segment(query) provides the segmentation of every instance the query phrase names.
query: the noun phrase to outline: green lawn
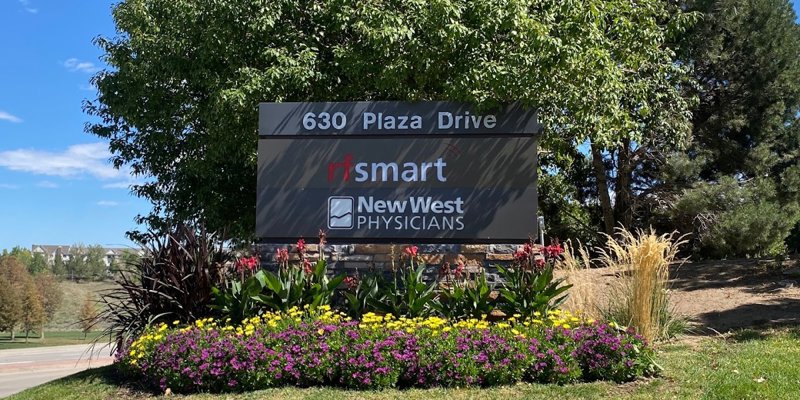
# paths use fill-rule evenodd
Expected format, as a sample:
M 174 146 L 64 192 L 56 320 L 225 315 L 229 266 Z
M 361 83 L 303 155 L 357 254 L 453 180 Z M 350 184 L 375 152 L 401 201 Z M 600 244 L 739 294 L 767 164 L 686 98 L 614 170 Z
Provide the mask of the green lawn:
M 85 341 L 79 324 L 80 310 L 87 295 L 91 295 L 95 300 L 99 298 L 98 292 L 114 287 L 114 283 L 109 281 L 95 282 L 90 281 L 78 283 L 69 281 L 61 281 L 59 285 L 63 292 L 62 300 L 52 319 L 45 326 L 45 339 L 40 341 L 38 333 L 32 333 L 29 339 L 29 343 L 24 343 L 24 333 L 17 332 L 15 342 L 10 342 L 10 332 L 0 332 L 0 350 L 8 349 L 51 346 L 89 343 L 100 333 L 90 333 Z M 101 330 L 105 327 L 101 323 L 96 330 Z
M 45 339 L 40 339 L 38 335 L 33 333 L 29 336 L 29 342 L 25 343 L 24 333 L 17 333 L 15 341 L 11 342 L 9 333 L 0 333 L 0 350 L 50 346 L 81 344 L 87 344 L 100 335 L 100 332 L 89 332 L 85 340 L 82 331 L 45 331 Z
M 321 388 L 301 389 L 291 388 L 275 389 L 239 394 L 212 395 L 208 394 L 184 396 L 188 399 L 379 399 L 494 399 L 533 398 L 596 399 L 799 399 L 800 393 L 800 328 L 785 328 L 779 330 L 757 331 L 742 331 L 728 338 L 686 338 L 676 343 L 664 344 L 659 347 L 659 362 L 665 369 L 662 377 L 620 385 L 605 382 L 562 386 L 552 385 L 523 385 L 485 389 L 390 390 L 374 392 Z M 111 367 L 104 367 L 83 372 L 12 396 L 10 400 L 37 399 L 140 399 L 153 397 L 153 394 L 118 386 Z

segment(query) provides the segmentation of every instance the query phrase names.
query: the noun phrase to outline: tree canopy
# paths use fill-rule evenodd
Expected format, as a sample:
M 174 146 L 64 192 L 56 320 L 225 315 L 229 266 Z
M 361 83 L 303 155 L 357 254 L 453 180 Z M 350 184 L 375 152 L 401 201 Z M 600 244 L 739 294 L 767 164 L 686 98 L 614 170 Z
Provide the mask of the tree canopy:
M 672 226 L 694 234 L 696 248 L 706 255 L 716 257 L 775 254 L 785 252 L 784 241 L 800 220 L 800 62 L 800 28 L 790 2 L 784 0 L 706 0 L 687 3 L 688 7 L 702 12 L 703 17 L 678 46 L 681 60 L 691 67 L 699 102 L 693 109 L 692 140 L 686 151 L 671 156 L 662 170 L 666 192 L 665 204 L 674 204 L 667 212 Z
M 268 2 L 257 0 L 188 1 L 126 0 L 113 7 L 118 36 L 97 38 L 109 67 L 92 78 L 99 91 L 97 100 L 85 103 L 85 110 L 102 121 L 86 126 L 89 132 L 109 140 L 115 166 L 125 166 L 148 181 L 132 188 L 134 193 L 150 200 L 155 208 L 141 219 L 157 230 L 177 221 L 197 219 L 229 238 L 249 239 L 254 233 L 255 205 L 257 103 L 268 101 L 443 100 L 466 101 L 485 108 L 516 100 L 539 110 L 548 134 L 545 145 L 555 149 L 573 147 L 587 139 L 604 148 L 624 140 L 640 140 L 644 134 L 657 132 L 663 140 L 678 142 L 688 133 L 688 105 L 678 84 L 685 72 L 666 43 L 690 21 L 682 11 L 660 0 L 625 1 L 621 0 L 556 1 L 508 0 L 392 0 L 365 2 L 341 0 Z M 554 161 L 564 161 L 560 152 Z

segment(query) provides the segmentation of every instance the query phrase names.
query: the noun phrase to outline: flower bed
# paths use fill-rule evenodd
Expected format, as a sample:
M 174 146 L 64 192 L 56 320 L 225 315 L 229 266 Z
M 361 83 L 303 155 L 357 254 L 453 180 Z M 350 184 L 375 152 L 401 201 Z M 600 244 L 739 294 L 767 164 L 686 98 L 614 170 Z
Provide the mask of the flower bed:
M 624 381 L 655 372 L 656 365 L 652 361 L 652 350 L 641 337 L 618 327 L 582 320 L 565 312 L 556 311 L 520 321 L 513 317 L 499 324 L 477 319 L 450 321 L 437 317 L 408 319 L 368 314 L 360 321 L 352 321 L 324 306 L 313 312 L 293 308 L 285 313 L 268 313 L 233 326 L 227 321 L 201 320 L 190 326 L 180 327 L 176 321 L 172 327 L 162 324 L 151 329 L 117 354 L 117 365 L 128 375 L 160 389 L 180 392 L 252 390 L 285 385 L 307 386 L 326 385 L 361 388 L 504 385 L 519 382 L 561 383 L 601 379 Z

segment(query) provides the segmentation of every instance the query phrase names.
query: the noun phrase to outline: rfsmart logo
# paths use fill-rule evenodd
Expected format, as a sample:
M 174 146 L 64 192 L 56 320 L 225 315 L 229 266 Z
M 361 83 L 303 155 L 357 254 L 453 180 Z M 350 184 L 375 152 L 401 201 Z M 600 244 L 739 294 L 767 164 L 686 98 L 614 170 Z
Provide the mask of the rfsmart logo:
M 424 182 L 435 179 L 440 182 L 447 182 L 444 169 L 447 165 L 443 158 L 439 158 L 431 162 L 405 162 L 401 163 L 393 162 L 354 162 L 353 154 L 346 154 L 341 161 L 328 163 L 327 178 L 329 183 L 337 180 L 337 171 L 341 170 L 342 181 L 347 182 L 351 180 L 351 172 L 355 175 L 353 181 L 358 182 Z
M 352 229 L 354 224 L 354 198 L 345 196 L 331 196 L 328 200 L 328 229 Z

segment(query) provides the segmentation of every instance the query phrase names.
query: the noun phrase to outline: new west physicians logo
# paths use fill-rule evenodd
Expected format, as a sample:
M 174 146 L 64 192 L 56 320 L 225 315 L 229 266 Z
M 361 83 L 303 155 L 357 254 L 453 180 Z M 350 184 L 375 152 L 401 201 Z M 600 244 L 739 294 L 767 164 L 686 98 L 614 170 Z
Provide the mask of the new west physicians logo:
M 352 229 L 354 225 L 354 198 L 347 196 L 331 196 L 328 200 L 328 229 Z

